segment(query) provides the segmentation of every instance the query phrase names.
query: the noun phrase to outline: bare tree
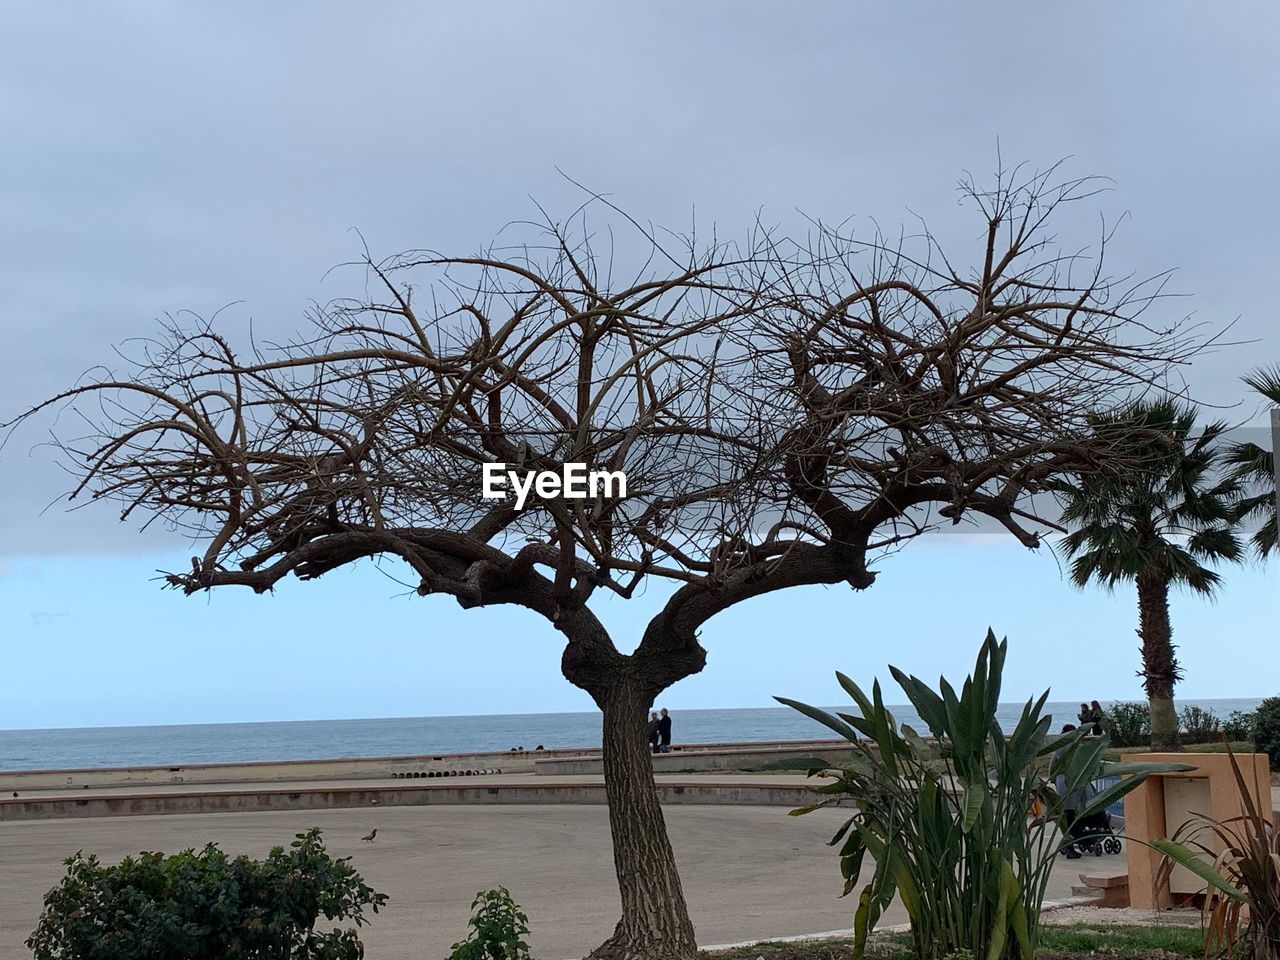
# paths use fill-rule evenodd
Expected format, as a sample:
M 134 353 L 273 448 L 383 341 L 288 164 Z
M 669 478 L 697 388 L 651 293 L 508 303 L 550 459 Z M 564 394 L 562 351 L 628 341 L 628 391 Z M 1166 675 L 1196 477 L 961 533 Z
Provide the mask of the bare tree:
M 90 425 L 84 437 L 57 441 L 84 492 L 193 534 L 206 548 L 167 582 L 188 593 L 237 584 L 264 593 L 289 574 L 309 580 L 366 557 L 394 558 L 409 566 L 419 595 L 447 594 L 465 608 L 513 603 L 543 617 L 564 636 L 562 672 L 602 710 L 605 778 L 622 913 L 613 936 L 591 955 L 604 958 L 693 958 L 695 941 L 655 788 L 644 728 L 646 712 L 661 691 L 705 665 L 698 631 L 716 613 L 754 597 L 805 583 L 871 587 L 874 558 L 942 523 L 988 518 L 1032 548 L 1052 519 L 1037 516 L 1034 494 L 1057 475 L 1085 473 L 1115 454 L 1091 436 L 1085 413 L 1141 393 L 1196 349 L 1193 335 L 1144 323 L 1160 284 L 1111 281 L 1101 269 L 1105 234 L 1092 252 L 1064 252 L 1046 229 L 1057 210 L 1094 195 L 1094 182 L 1011 171 L 986 190 L 961 184 L 984 229 L 969 266 L 957 266 L 928 232 L 889 239 L 816 223 L 798 240 L 757 228 L 743 244 L 666 240 L 609 210 L 640 258 L 593 237 L 580 216 L 539 226 L 535 243 L 464 258 L 419 252 L 362 264 L 377 295 L 315 310 L 307 338 L 240 354 L 211 325 L 169 326 L 125 375 L 86 382 L 27 412 L 70 400 Z M 522 470 L 560 470 L 569 462 L 626 472 L 628 496 L 538 497 L 525 508 L 481 498 L 481 466 L 492 461 Z M 673 582 L 672 593 L 631 654 L 621 653 L 591 606 L 601 590 L 627 598 L 650 577 Z M 620 262 L 641 263 L 629 277 L 615 277 Z

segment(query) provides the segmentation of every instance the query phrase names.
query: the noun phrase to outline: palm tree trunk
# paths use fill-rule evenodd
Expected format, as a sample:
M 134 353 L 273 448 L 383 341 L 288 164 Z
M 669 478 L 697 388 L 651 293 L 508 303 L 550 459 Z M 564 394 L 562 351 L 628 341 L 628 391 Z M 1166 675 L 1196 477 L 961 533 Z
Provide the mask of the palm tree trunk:
M 623 910 L 613 936 L 590 954 L 590 960 L 694 960 L 698 951 L 657 792 L 647 738 L 646 719 L 654 698 L 633 680 L 627 679 L 612 685 L 597 698 L 603 710 L 603 761 L 615 865 Z
M 1140 620 L 1141 653 L 1143 668 L 1140 672 L 1148 698 L 1151 716 L 1151 750 L 1159 752 L 1180 751 L 1179 724 L 1174 701 L 1174 687 L 1179 677 L 1179 669 L 1171 637 L 1172 633 L 1168 607 L 1169 580 L 1163 574 L 1139 573 L 1137 580 Z

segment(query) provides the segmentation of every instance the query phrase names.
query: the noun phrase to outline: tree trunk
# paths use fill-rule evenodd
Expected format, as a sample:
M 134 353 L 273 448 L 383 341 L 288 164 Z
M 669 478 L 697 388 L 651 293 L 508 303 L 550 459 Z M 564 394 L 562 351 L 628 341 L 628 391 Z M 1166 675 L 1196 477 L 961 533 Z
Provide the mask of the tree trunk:
M 1159 752 L 1180 751 L 1179 722 L 1174 702 L 1174 687 L 1180 675 L 1174 648 L 1168 606 L 1169 579 L 1160 574 L 1140 573 L 1137 579 L 1140 619 L 1141 654 L 1143 667 L 1140 672 L 1148 698 L 1151 717 L 1151 750 Z
M 612 937 L 590 954 L 591 960 L 695 960 L 695 940 L 655 784 L 646 728 L 647 714 L 655 696 L 633 680 L 624 678 L 597 697 L 603 712 L 603 764 L 616 872 L 621 896 L 622 914 Z

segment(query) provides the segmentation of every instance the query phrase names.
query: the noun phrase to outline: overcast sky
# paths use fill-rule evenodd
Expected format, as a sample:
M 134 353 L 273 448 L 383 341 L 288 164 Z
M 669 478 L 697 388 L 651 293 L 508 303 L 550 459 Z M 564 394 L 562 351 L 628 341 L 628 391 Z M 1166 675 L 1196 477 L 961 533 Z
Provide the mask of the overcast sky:
M 1231 345 L 1199 359 L 1188 375 L 1198 397 L 1237 421 L 1253 414 L 1237 376 L 1280 355 L 1275 294 L 1280 156 L 1280 8 L 1270 4 L 774 4 L 281 4 L 106 3 L 102 5 L 4 4 L 0 20 L 0 420 L 69 383 L 169 312 L 216 313 L 230 331 L 286 334 L 301 327 L 306 303 L 347 292 L 327 268 L 360 254 L 358 230 L 378 257 L 416 246 L 469 253 L 539 204 L 563 214 L 582 198 L 565 174 L 607 194 L 637 217 L 683 228 L 695 217 L 732 235 L 760 212 L 769 223 L 856 215 L 895 225 L 921 215 L 946 236 L 977 247 L 979 230 L 954 191 L 963 170 L 982 178 L 1003 158 L 1114 178 L 1113 189 L 1062 226 L 1085 237 L 1128 214 L 1110 254 L 1114 272 L 1145 275 L 1176 267 L 1169 310 L 1230 330 Z M 198 720 L 586 709 L 589 701 L 557 676 L 557 640 L 539 623 L 517 617 L 530 646 L 496 638 L 515 614 L 463 614 L 439 600 L 411 602 L 370 570 L 268 597 L 182 598 L 158 592 L 152 571 L 191 552 L 116 522 L 111 507 L 40 512 L 68 485 L 41 442 L 48 419 L 21 430 L 0 453 L 0 641 L 18 672 L 0 671 L 0 727 Z M 1023 659 L 1019 695 L 1060 679 L 1063 698 L 1137 696 L 1134 609 L 1125 593 L 1110 599 L 1069 589 L 1052 559 L 997 544 L 967 552 L 934 546 L 896 556 L 882 596 L 771 597 L 748 616 L 708 627 L 712 666 L 670 692 L 683 705 L 759 705 L 769 693 L 810 694 L 837 667 L 864 676 L 883 671 L 887 637 L 931 673 L 943 646 L 969 652 L 991 622 Z M 1277 639 L 1277 567 L 1231 572 L 1228 596 L 1215 607 L 1179 600 L 1177 629 L 1195 696 L 1276 694 L 1276 674 L 1239 676 L 1219 668 L 1224 654 L 1248 660 Z M 761 679 L 761 658 L 801 614 L 812 621 L 811 642 Z M 381 670 L 349 672 L 346 652 L 362 630 L 385 642 Z M 1114 668 L 1090 674 L 1064 662 L 1065 645 Z M 942 619 L 913 597 L 946 596 L 963 609 Z M 623 632 L 637 629 L 638 614 L 610 610 Z M 956 567 L 977 581 L 957 595 Z M 271 665 L 246 679 L 246 659 Z

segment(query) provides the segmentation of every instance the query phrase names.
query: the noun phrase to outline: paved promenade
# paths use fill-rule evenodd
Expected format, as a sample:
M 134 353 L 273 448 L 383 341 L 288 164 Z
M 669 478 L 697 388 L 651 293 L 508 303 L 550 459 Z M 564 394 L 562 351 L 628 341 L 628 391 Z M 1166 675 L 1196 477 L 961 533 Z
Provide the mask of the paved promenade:
M 36 924 L 43 893 L 62 876 L 61 858 L 79 849 L 95 852 L 109 862 L 146 848 L 172 852 L 214 840 L 228 852 L 260 856 L 310 826 L 320 826 L 333 855 L 350 856 L 369 882 L 392 899 L 364 936 L 370 960 L 428 960 L 446 957 L 451 944 L 464 935 L 471 900 L 479 890 L 505 884 L 530 916 L 533 955 L 549 960 L 581 956 L 610 933 L 619 909 L 611 858 L 606 808 L 599 806 L 438 806 L 227 814 L 142 816 L 0 823 L 0 960 L 30 960 L 22 942 Z M 780 807 L 670 806 L 665 812 L 700 942 L 707 945 L 849 928 L 854 902 L 838 898 L 840 883 L 835 853 L 826 844 L 844 814 L 833 809 L 794 819 Z M 1122 869 L 1122 856 L 1061 863 L 1049 891 L 1050 898 L 1066 897 L 1080 869 Z M 358 838 L 376 825 L 379 831 L 375 844 L 362 843 Z M 905 915 L 895 906 L 885 923 L 902 922 Z
M 534 954 L 544 960 L 578 957 L 609 935 L 619 910 L 612 864 L 606 808 L 600 804 L 518 803 L 500 805 L 351 806 L 327 809 L 93 817 L 0 821 L 0 960 L 29 960 L 22 942 L 36 924 L 43 893 L 63 875 L 62 858 L 81 848 L 111 862 L 144 849 L 172 852 L 214 841 L 229 852 L 259 856 L 313 825 L 322 828 L 331 853 L 351 857 L 369 882 L 392 899 L 365 934 L 369 960 L 425 960 L 447 956 L 450 945 L 465 934 L 470 903 L 477 891 L 505 884 L 530 916 Z M 836 855 L 825 844 L 846 813 L 832 809 L 799 818 L 786 816 L 786 806 L 742 806 L 731 800 L 727 805 L 668 804 L 665 810 L 700 943 L 710 945 L 849 929 L 854 901 L 837 897 L 840 887 Z M 468 785 L 504 788 L 535 784 L 548 789 L 599 785 L 599 776 L 539 776 L 527 773 L 431 780 L 441 787 Z M 1067 898 L 1080 872 L 1123 871 L 1123 855 L 1058 862 L 1048 893 L 1050 900 Z M 799 785 L 806 781 L 798 775 L 658 774 L 659 784 L 721 783 Z M 23 792 L 23 797 L 143 797 L 175 792 L 172 784 Z M 294 791 L 405 787 L 404 779 L 297 781 L 274 786 Z M 262 783 L 188 785 L 185 790 L 221 794 L 264 789 Z M 380 833 L 372 845 L 358 839 L 375 826 Z M 896 906 L 884 922 L 900 923 L 906 918 Z

